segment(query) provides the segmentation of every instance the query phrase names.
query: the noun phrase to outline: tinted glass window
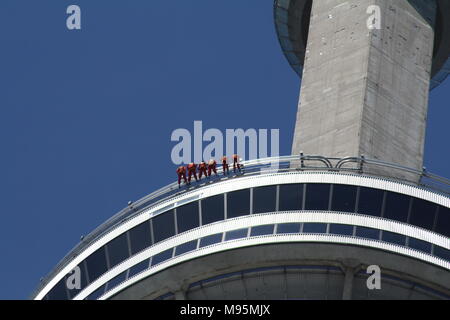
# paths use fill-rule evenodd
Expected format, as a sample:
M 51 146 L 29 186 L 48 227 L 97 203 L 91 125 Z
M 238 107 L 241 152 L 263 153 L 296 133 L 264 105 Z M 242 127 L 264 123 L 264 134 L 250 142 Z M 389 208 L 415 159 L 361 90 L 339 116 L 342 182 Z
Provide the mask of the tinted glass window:
M 366 238 L 370 239 L 379 240 L 380 236 L 380 230 L 366 227 L 357 226 L 356 229 L 356 235 L 357 237 Z
M 243 238 L 247 237 L 248 229 L 246 228 L 244 229 L 240 229 L 227 232 L 225 236 L 225 241 L 237 239 Z
M 406 241 L 406 237 L 403 235 L 398 234 L 387 231 L 383 231 L 382 236 L 382 240 L 387 242 L 404 246 Z
M 177 208 L 177 217 L 178 233 L 193 229 L 199 226 L 199 208 L 197 201 Z
M 156 265 L 165 261 L 171 258 L 173 253 L 173 248 L 166 250 L 154 256 L 153 257 L 151 263 L 152 266 Z
M 299 233 L 300 231 L 300 223 L 285 223 L 283 224 L 278 224 L 277 229 L 277 234 L 284 234 L 295 233 Z
M 241 216 L 249 214 L 250 206 L 250 189 L 245 189 L 243 190 L 235 191 L 227 193 L 227 218 L 232 218 Z
M 64 277 L 49 291 L 48 296 L 47 294 L 49 300 L 68 300 L 68 297 L 66 289 L 66 278 Z
M 127 271 L 125 271 L 123 272 L 109 281 L 107 284 L 107 290 L 111 290 L 126 280 L 126 275 Z
M 409 207 L 410 197 L 402 194 L 392 192 L 388 192 L 386 196 L 386 202 L 384 214 L 384 218 L 390 219 L 402 222 L 406 222 L 408 214 Z
M 307 184 L 306 189 L 305 210 L 328 210 L 330 186 L 329 184 Z
M 107 284 L 103 285 L 95 291 L 88 296 L 87 299 L 88 300 L 96 300 L 102 296 L 105 292 L 106 285 Z
M 450 261 L 450 250 L 448 250 L 444 248 L 439 246 L 435 246 L 434 249 L 434 255 L 448 261 Z
M 253 189 L 253 213 L 258 213 L 271 212 L 275 211 L 276 207 L 276 186 L 267 186 L 265 187 L 259 187 Z
M 279 200 L 279 210 L 281 211 L 298 210 L 302 210 L 303 188 L 303 184 L 286 184 L 284 185 L 280 185 Z
M 439 233 L 444 235 L 448 237 L 450 237 L 450 208 L 446 208 L 442 206 L 439 206 L 439 210 L 437 222 L 435 230 Z
M 108 250 L 110 265 L 111 268 L 123 261 L 129 257 L 128 243 L 127 238 L 127 234 L 125 233 L 117 237 L 108 243 Z
M 78 265 L 78 268 L 79 266 L 81 284 L 80 289 L 75 289 L 77 288 L 71 289 L 67 289 L 70 299 L 74 298 L 79 292 L 87 286 L 86 272 L 85 271 L 84 263 L 83 262 Z M 66 275 L 66 279 L 70 278 L 69 277 L 74 275 L 74 272 L 70 272 L 70 273 Z M 74 279 L 72 276 L 71 280 Z
M 176 256 L 182 254 L 195 250 L 197 246 L 197 240 L 193 240 L 193 241 L 188 242 L 178 246 L 176 248 L 175 254 Z
M 430 253 L 431 251 L 431 244 L 427 242 L 414 238 L 409 238 L 409 247 L 417 250 L 422 251 L 426 253 Z
M 259 226 L 256 226 L 251 228 L 251 236 L 268 235 L 273 234 L 274 230 L 274 225 L 263 225 Z
M 159 242 L 168 238 L 175 235 L 174 214 L 174 210 L 169 211 L 164 213 L 157 216 L 152 219 L 154 238 L 155 243 Z
M 147 259 L 131 267 L 129 273 L 128 278 L 130 278 L 135 275 L 145 270 L 149 267 L 149 259 Z
M 303 226 L 303 233 L 326 233 L 327 225 L 328 224 L 318 223 L 304 223 Z
M 364 187 L 360 187 L 360 190 L 358 206 L 358 212 L 362 214 L 374 216 L 381 216 L 381 212 L 384 192 L 383 190 L 368 188 Z
M 413 201 L 411 210 L 410 219 L 409 223 L 423 228 L 431 230 L 433 227 L 435 216 L 437 205 L 425 200 L 414 198 Z
M 223 195 L 218 195 L 216 196 L 210 197 L 202 200 L 202 224 L 204 225 L 218 221 L 224 220 L 224 200 Z
M 357 187 L 353 186 L 343 185 L 337 184 L 333 186 L 333 194 L 331 207 L 333 211 L 351 212 L 355 212 L 356 196 L 357 191 Z
M 107 271 L 106 255 L 105 251 L 105 247 L 104 246 L 99 249 L 93 253 L 86 259 L 86 263 L 88 270 L 89 279 L 91 283 L 95 280 L 101 275 Z
M 130 229 L 129 233 L 130 239 L 131 251 L 133 255 L 139 252 L 148 247 L 152 244 L 151 241 L 151 237 L 150 222 L 146 221 Z
M 330 224 L 330 229 L 329 233 L 333 234 L 342 235 L 346 235 L 351 236 L 353 233 L 353 226 L 349 225 L 341 224 Z
M 200 239 L 200 247 L 203 247 L 208 246 L 213 244 L 218 243 L 222 241 L 222 233 L 218 233 L 220 234 L 216 234 L 204 237 Z

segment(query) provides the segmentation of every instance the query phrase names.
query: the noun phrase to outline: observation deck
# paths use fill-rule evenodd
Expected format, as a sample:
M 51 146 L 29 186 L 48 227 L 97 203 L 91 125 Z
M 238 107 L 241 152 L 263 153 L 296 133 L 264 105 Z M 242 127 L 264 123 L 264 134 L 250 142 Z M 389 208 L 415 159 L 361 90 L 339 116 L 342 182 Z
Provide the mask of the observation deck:
M 243 161 L 244 173 L 223 177 L 218 169 L 219 176 L 179 189 L 177 183 L 172 183 L 133 203 L 113 216 L 83 239 L 43 280 L 33 296 L 34 299 L 133 299 L 180 298 L 191 299 L 218 298 L 215 282 L 235 280 L 236 274 L 243 278 L 267 272 L 276 279 L 293 272 L 305 272 L 325 274 L 338 283 L 345 282 L 346 273 L 351 271 L 355 282 L 354 299 L 366 294 L 363 287 L 366 277 L 362 266 L 384 262 L 382 269 L 386 269 L 390 292 L 415 298 L 450 298 L 450 181 L 433 174 L 362 157 L 335 158 L 301 155 Z M 372 168 L 381 166 L 418 175 L 419 184 L 366 173 Z M 66 279 L 77 265 L 81 269 L 82 289 L 67 290 Z M 304 298 L 341 298 L 342 285 L 338 284 L 315 296 L 304 296 Z M 258 298 L 256 286 L 246 297 L 241 297 L 236 283 L 233 287 L 238 298 Z M 319 292 L 323 279 L 317 278 L 308 292 Z M 292 294 L 287 298 L 303 298 Z M 210 291 L 204 289 L 210 284 Z M 353 257 L 361 257 L 359 262 Z

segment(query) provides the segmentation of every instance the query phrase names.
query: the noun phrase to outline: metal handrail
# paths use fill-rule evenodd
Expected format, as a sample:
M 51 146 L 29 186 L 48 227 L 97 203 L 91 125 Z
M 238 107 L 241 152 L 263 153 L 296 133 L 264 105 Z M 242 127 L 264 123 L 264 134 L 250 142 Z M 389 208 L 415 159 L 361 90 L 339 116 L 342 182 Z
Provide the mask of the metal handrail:
M 244 176 L 266 174 L 277 172 L 302 171 L 332 171 L 363 174 L 380 177 L 405 183 L 405 182 L 437 191 L 447 196 L 450 196 L 450 180 L 428 172 L 425 168 L 421 171 L 403 166 L 373 159 L 368 159 L 363 156 L 339 158 L 305 155 L 302 154 L 298 155 L 294 155 L 254 159 L 241 162 L 243 172 Z M 154 206 L 170 197 L 182 194 L 204 185 L 201 183 L 193 184 L 191 187 L 179 189 L 177 182 L 173 182 L 128 205 L 103 223 L 81 240 L 56 266 L 49 274 L 44 277 L 32 295 L 33 297 L 61 270 L 91 243 L 110 231 L 114 228 L 138 214 L 144 209 Z M 418 178 L 417 182 L 408 181 L 363 170 L 363 164 L 385 167 L 405 172 L 416 174 Z M 424 177 L 444 185 L 444 190 L 430 184 L 426 184 L 421 180 Z M 319 162 L 324 163 L 323 167 L 308 166 L 304 163 L 308 161 Z M 358 164 L 358 168 L 344 168 L 343 166 L 348 163 L 354 163 Z M 217 169 L 219 177 L 224 173 L 221 167 Z M 224 178 L 218 178 L 211 181 L 213 183 L 223 181 Z M 296 165 L 300 160 L 300 166 Z M 332 162 L 336 162 L 335 166 Z

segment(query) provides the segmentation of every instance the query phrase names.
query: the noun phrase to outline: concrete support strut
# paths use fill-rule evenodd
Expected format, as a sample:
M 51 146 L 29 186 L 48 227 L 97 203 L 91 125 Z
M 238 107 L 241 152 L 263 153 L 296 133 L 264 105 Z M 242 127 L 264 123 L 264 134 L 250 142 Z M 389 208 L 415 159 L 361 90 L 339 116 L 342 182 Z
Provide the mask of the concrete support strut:
M 394 163 L 421 170 L 423 163 L 423 155 L 434 38 L 433 16 L 437 9 L 434 1 L 429 1 L 419 10 L 412 0 L 313 0 L 299 106 L 293 144 L 292 153 L 297 155 L 301 151 L 308 155 L 320 155 L 334 157 L 353 156 L 363 154 L 367 157 Z M 401 178 L 411 178 L 386 169 L 380 169 L 380 173 Z

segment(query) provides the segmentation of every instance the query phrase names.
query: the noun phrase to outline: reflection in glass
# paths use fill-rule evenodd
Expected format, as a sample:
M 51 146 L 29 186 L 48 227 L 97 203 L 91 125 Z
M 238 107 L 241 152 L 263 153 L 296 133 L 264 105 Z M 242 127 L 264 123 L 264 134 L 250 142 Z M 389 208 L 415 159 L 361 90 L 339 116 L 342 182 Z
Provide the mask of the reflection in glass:
M 343 235 L 352 236 L 353 232 L 353 227 L 352 225 L 340 224 L 330 224 L 330 229 L 329 233 L 332 234 Z
M 235 239 L 246 238 L 247 237 L 248 229 L 249 228 L 243 228 L 245 229 L 240 229 L 227 232 L 226 233 L 225 237 L 225 241 L 233 240 Z
M 274 226 L 273 224 L 271 225 L 265 225 L 255 226 L 251 228 L 251 236 L 269 235 L 274 233 Z
M 217 233 L 219 234 L 215 234 L 201 238 L 200 241 L 200 247 L 203 247 L 219 243 L 222 241 L 222 233 Z
M 326 233 L 327 225 L 328 224 L 320 223 L 304 223 L 303 226 L 303 233 Z
M 282 234 L 299 233 L 300 231 L 300 223 L 285 223 L 281 224 L 278 224 L 277 229 L 277 234 Z

